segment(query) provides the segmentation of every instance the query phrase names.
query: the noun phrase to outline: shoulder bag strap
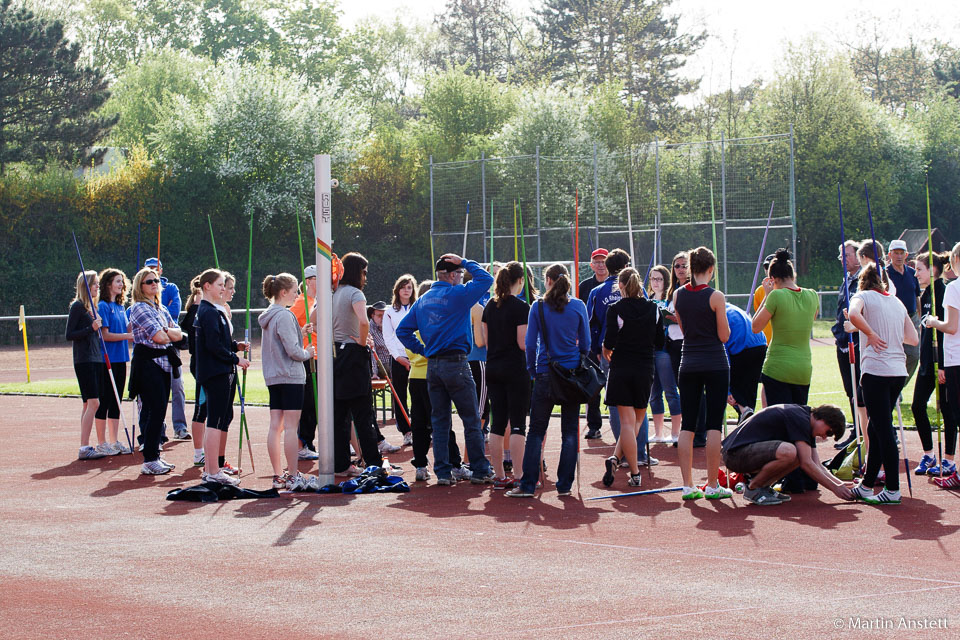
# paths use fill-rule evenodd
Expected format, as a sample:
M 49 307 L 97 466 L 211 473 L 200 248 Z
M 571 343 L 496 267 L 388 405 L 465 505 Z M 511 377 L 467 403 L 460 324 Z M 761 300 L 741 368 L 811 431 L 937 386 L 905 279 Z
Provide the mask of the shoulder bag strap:
M 544 301 L 541 299 L 533 304 L 537 304 L 538 308 L 541 327 L 541 335 L 548 358 L 548 362 L 552 362 L 552 357 L 547 336 L 547 330 L 543 308 Z

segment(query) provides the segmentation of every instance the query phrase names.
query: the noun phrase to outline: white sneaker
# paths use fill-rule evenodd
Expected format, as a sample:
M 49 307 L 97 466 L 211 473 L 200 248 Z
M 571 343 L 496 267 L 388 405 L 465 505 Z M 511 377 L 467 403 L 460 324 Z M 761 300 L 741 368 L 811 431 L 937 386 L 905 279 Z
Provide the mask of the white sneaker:
M 402 448 L 391 444 L 386 440 L 381 440 L 378 445 L 378 451 L 382 454 L 387 454 L 396 453 Z
M 164 459 L 162 457 L 158 457 L 157 462 L 158 462 L 164 466 L 165 466 L 171 470 L 175 469 L 176 465 L 168 462 Z
M 466 465 L 462 465 L 459 467 L 452 468 L 451 475 L 455 480 L 459 481 L 463 481 L 470 480 L 472 476 L 472 473 Z
M 298 460 L 318 460 L 318 454 L 307 447 L 305 446 L 298 451 Z
M 106 443 L 101 443 L 96 447 L 96 451 L 100 453 L 104 456 L 110 456 L 119 455 L 120 452 L 114 448 L 112 444 Z
M 215 474 L 206 474 L 202 479 L 206 482 L 217 483 L 225 485 L 229 485 L 236 486 L 240 484 L 240 480 L 225 474 L 222 470 Z
M 419 482 L 423 482 L 429 480 L 431 476 L 427 468 L 425 467 L 416 468 L 415 481 Z
M 286 489 L 293 491 L 318 491 L 318 477 L 307 474 L 297 473 L 297 475 L 291 477 L 287 480 Z
M 132 453 L 131 449 L 127 446 L 118 441 L 115 441 L 112 446 L 119 454 L 126 455 Z
M 351 457 L 356 456 L 356 451 L 352 444 L 350 446 L 350 453 Z
M 733 491 L 728 488 L 717 485 L 714 487 L 705 486 L 703 489 L 703 494 L 704 498 L 711 500 L 723 499 L 732 497 Z
M 78 454 L 78 460 L 87 460 L 98 459 L 104 457 L 107 455 L 99 451 L 99 447 L 95 448 L 89 445 L 80 448 Z
M 413 438 L 412 431 L 408 431 L 408 432 L 404 434 L 403 441 L 403 446 L 412 446 L 413 442 Z
M 363 473 L 363 469 L 361 469 L 355 465 L 350 465 L 347 469 L 341 472 L 338 472 L 334 475 L 341 477 L 359 477 Z
M 154 461 L 144 462 L 141 466 L 140 473 L 144 475 L 161 475 L 169 473 L 172 469 L 162 464 L 157 460 Z
M 195 452 L 193 458 L 193 467 L 199 467 L 205 465 L 205 455 L 203 451 L 198 452 L 200 453 Z

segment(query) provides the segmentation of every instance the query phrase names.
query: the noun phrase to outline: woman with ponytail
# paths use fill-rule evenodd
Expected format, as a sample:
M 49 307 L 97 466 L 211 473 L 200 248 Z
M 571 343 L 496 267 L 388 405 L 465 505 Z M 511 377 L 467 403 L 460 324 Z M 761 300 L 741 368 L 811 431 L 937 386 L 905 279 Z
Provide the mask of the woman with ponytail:
M 555 402 L 552 396 L 549 375 L 549 364 L 552 360 L 562 366 L 572 368 L 580 365 L 582 355 L 588 354 L 590 343 L 590 329 L 584 302 L 571 297 L 572 286 L 567 268 L 561 264 L 553 264 L 544 271 L 546 292 L 543 298 L 533 303 L 528 318 L 528 327 L 525 339 L 526 366 L 529 373 L 535 380 L 530 418 L 530 425 L 523 458 L 522 475 L 519 485 L 505 494 L 510 497 L 533 497 L 541 467 L 542 445 Z M 561 432 L 562 442 L 557 474 L 556 488 L 560 496 L 569 496 L 575 475 L 578 452 L 577 434 L 579 415 L 579 403 L 575 401 L 561 402 Z
M 766 294 L 763 306 L 755 315 L 752 322 L 752 332 L 759 333 L 768 323 L 772 325 L 772 339 L 768 348 L 762 369 L 761 380 L 768 405 L 781 404 L 807 404 L 809 388 L 813 370 L 810 336 L 819 306 L 819 300 L 815 291 L 796 286 L 795 271 L 789 250 L 781 248 L 777 250 L 769 268 L 769 276 L 762 281 Z
M 729 378 L 729 365 L 723 344 L 729 339 L 730 331 L 726 314 L 724 294 L 709 287 L 716 265 L 716 258 L 710 249 L 702 246 L 690 251 L 688 258 L 692 280 L 674 291 L 673 301 L 677 319 L 684 333 L 684 337 L 678 381 L 683 419 L 678 445 L 679 462 L 683 480 L 682 499 L 689 500 L 701 498 L 719 499 L 732 497 L 732 491 L 717 484 L 721 452 L 721 432 L 725 415 Z M 703 490 L 694 485 L 692 478 L 693 441 L 702 399 L 706 402 L 705 410 L 707 483 Z
M 944 367 L 944 332 L 922 326 L 920 340 L 920 356 L 913 398 L 911 406 L 924 454 L 914 472 L 918 475 L 939 475 L 940 470 L 934 450 L 930 421 L 927 412 L 928 401 L 934 390 L 938 391 L 937 402 L 941 411 L 944 430 L 946 434 L 946 446 L 943 458 L 940 463 L 948 476 L 955 467 L 954 459 L 957 441 L 957 421 L 952 404 L 945 393 L 946 375 Z M 915 258 L 915 269 L 917 278 L 923 291 L 920 301 L 920 317 L 944 318 L 943 302 L 946 286 L 941 278 L 945 266 L 948 262 L 948 254 L 922 253 Z M 933 348 L 933 331 L 936 331 L 937 354 Z M 932 309 L 931 292 L 936 301 L 936 310 Z M 934 372 L 934 356 L 937 363 L 937 381 Z
M 80 390 L 83 406 L 81 414 L 81 433 L 78 459 L 95 459 L 114 454 L 112 447 L 107 444 L 104 424 L 98 423 L 97 427 L 98 447 L 90 446 L 90 436 L 99 406 L 102 385 L 110 383 L 105 379 L 106 369 L 102 356 L 97 331 L 102 325 L 102 321 L 95 311 L 90 295 L 96 296 L 99 290 L 99 279 L 96 271 L 89 270 L 79 274 L 76 280 L 76 294 L 70 305 L 65 334 L 65 338 L 72 343 L 73 363 Z
M 607 323 L 603 345 L 603 355 L 610 363 L 605 399 L 606 404 L 619 414 L 620 430 L 614 454 L 605 460 L 606 471 L 601 481 L 608 487 L 613 484 L 615 471 L 624 457 L 630 468 L 629 487 L 640 487 L 641 481 L 638 460 L 637 428 L 644 420 L 654 377 L 654 353 L 664 345 L 663 319 L 656 302 L 644 298 L 642 283 L 637 270 L 625 267 L 617 276 L 621 299 L 610 307 L 605 318 Z
M 198 276 L 192 279 L 190 286 L 191 290 L 186 302 L 186 311 L 179 324 L 183 334 L 187 336 L 188 344 L 188 351 L 191 356 L 189 366 L 189 370 L 195 381 L 195 401 L 191 427 L 192 439 L 194 446 L 193 466 L 200 467 L 204 466 L 205 459 L 203 447 L 204 427 L 207 416 L 207 410 L 206 399 L 202 391 L 200 384 L 196 382 L 196 342 L 194 328 L 197 310 L 203 295 Z
M 102 333 L 118 395 L 122 399 L 126 383 L 127 364 L 130 360 L 129 340 L 132 340 L 125 305 L 129 295 L 130 283 L 123 272 L 117 269 L 109 268 L 100 273 L 99 280 L 101 284 L 98 305 L 98 314 L 103 321 Z M 130 449 L 119 441 L 118 433 L 120 410 L 109 379 L 105 378 L 101 386 L 99 407 L 96 413 L 97 433 L 107 431 L 107 443 L 112 449 L 114 454 L 132 454 Z M 111 374 L 104 369 L 104 376 Z

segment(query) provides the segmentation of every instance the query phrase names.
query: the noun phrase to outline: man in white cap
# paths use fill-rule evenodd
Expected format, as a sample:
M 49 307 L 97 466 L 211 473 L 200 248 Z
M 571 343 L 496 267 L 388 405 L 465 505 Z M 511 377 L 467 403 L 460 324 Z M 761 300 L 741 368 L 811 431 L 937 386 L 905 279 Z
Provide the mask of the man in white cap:
M 919 335 L 919 317 L 920 299 L 922 292 L 914 269 L 906 264 L 908 253 L 905 241 L 898 239 L 891 242 L 888 248 L 890 263 L 885 269 L 888 277 L 893 283 L 895 287 L 895 295 L 903 303 Z M 914 374 L 919 362 L 919 347 L 904 345 L 908 375 L 907 380 Z
M 314 441 L 317 427 L 316 394 L 315 379 L 311 374 L 316 371 L 315 360 L 305 361 L 306 379 L 303 397 L 303 402 L 298 431 L 298 435 L 301 445 L 299 452 L 299 460 L 315 460 L 319 457 L 316 452 Z M 306 289 L 306 301 L 302 292 L 290 307 L 302 330 L 309 324 L 309 314 L 315 306 L 317 265 L 309 265 L 304 270 L 304 285 Z M 305 331 L 303 342 L 305 348 L 317 344 L 317 333 L 313 333 L 308 336 Z

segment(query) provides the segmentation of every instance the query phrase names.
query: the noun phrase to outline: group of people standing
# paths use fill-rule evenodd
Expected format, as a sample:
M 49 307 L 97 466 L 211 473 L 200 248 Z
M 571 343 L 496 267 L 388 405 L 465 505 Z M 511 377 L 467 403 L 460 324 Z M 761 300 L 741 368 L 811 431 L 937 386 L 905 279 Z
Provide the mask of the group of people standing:
M 897 445 L 890 416 L 909 375 L 909 347 L 917 346 L 918 380 L 913 407 L 925 453 L 916 473 L 944 472 L 943 486 L 955 486 L 956 406 L 960 385 L 959 290 L 942 284 L 946 256 L 922 254 L 908 270 L 893 246 L 891 266 L 877 268 L 883 249 L 847 242 L 841 255 L 850 276 L 840 297 L 836 327 L 838 361 L 853 408 L 861 418 L 868 451 L 864 478 L 852 488 L 812 470 L 816 436 L 842 436 L 846 424 L 835 406 L 807 407 L 813 367 L 809 336 L 819 307 L 816 292 L 798 287 L 792 257 L 785 248 L 768 257 L 753 316 L 731 304 L 713 286 L 717 258 L 706 246 L 676 254 L 670 266 L 656 265 L 642 278 L 625 250 L 594 249 L 590 259 L 594 276 L 577 287 L 565 266 L 553 263 L 544 272 L 542 297 L 530 271 L 518 262 L 494 263 L 489 270 L 456 254 L 445 254 L 435 263 L 435 280 L 418 283 L 410 273 L 397 278 L 390 303 L 366 304 L 367 259 L 349 252 L 332 298 L 335 474 L 346 477 L 360 475 L 363 465 L 384 465 L 383 454 L 400 448 L 386 442 L 374 418 L 372 378 L 390 377 L 399 407 L 397 427 L 412 450 L 417 482 L 429 479 L 427 455 L 432 443 L 437 484 L 450 486 L 464 480 L 505 490 L 509 497 L 531 497 L 541 484 L 543 440 L 552 411 L 560 405 L 561 446 L 556 485 L 559 495 L 570 494 L 579 455 L 580 402 L 557 396 L 551 383 L 551 365 L 575 369 L 588 358 L 607 374 L 605 401 L 617 447 L 606 461 L 602 484 L 612 486 L 621 467 L 628 469 L 627 487 L 641 486 L 640 466 L 659 462 L 649 455 L 648 406 L 653 414 L 654 441 L 677 445 L 684 500 L 729 498 L 733 491 L 719 482 L 720 464 L 748 474 L 746 497 L 757 504 L 776 504 L 790 498 L 769 488 L 777 471 L 804 471 L 842 497 L 878 503 L 898 503 Z M 180 377 L 180 349 L 187 348 L 197 389 L 192 435 L 175 422 L 176 435 L 195 440 L 194 465 L 204 466 L 203 480 L 236 484 L 236 470 L 224 460 L 225 434 L 232 420 L 238 370 L 248 368 L 247 343 L 234 341 L 229 304 L 235 282 L 230 274 L 211 268 L 194 278 L 183 323 L 164 303 L 159 261 L 151 258 L 130 283 L 118 269 L 81 273 L 67 326 L 83 401 L 80 459 L 131 452 L 118 437 L 119 408 L 104 367 L 98 332 L 101 328 L 119 395 L 123 393 L 126 363 L 131 361 L 130 396 L 138 398 L 144 474 L 168 473 L 173 467 L 160 454 L 166 404 Z M 266 276 L 261 289 L 271 305 L 261 315 L 263 372 L 270 399 L 268 446 L 275 488 L 304 488 L 310 481 L 296 470 L 298 460 L 315 458 L 316 269 L 308 267 L 302 292 L 296 277 L 286 273 Z M 947 455 L 936 461 L 925 408 L 938 376 L 946 392 L 940 397 L 947 437 Z M 760 426 L 777 420 L 797 425 L 813 454 L 758 441 Z M 587 439 L 599 438 L 602 421 L 598 397 L 587 405 Z M 706 447 L 706 483 L 693 477 L 693 448 Z M 723 442 L 728 405 L 737 412 L 741 426 Z M 451 403 L 464 425 L 462 452 L 451 429 Z M 955 271 L 960 267 L 960 243 L 949 257 Z M 882 467 L 886 475 L 882 492 L 872 492 Z M 670 431 L 666 431 L 664 397 L 670 413 Z M 94 424 L 100 445 L 89 445 Z M 934 331 L 939 372 L 934 374 Z M 780 414 L 757 406 L 778 406 Z M 124 307 L 132 289 L 133 306 Z

